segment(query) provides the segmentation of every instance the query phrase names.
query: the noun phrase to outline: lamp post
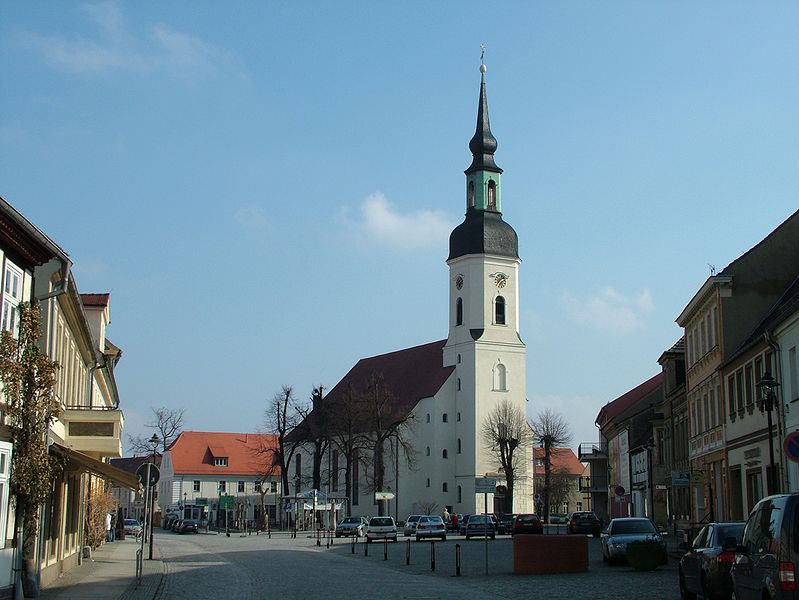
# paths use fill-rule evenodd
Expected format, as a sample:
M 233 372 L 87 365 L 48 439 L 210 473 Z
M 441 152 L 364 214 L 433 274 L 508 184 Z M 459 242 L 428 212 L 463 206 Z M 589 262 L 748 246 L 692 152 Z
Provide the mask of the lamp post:
M 770 372 L 766 371 L 756 385 L 761 391 L 761 399 L 759 403 L 761 412 L 766 412 L 767 416 L 769 451 L 769 466 L 767 472 L 767 490 L 768 496 L 779 492 L 778 478 L 775 477 L 775 469 L 773 439 L 773 431 L 772 412 L 775 407 L 776 393 L 776 389 L 780 384 L 771 376 Z
M 150 506 L 149 535 L 149 560 L 153 560 L 153 522 L 155 499 L 155 490 L 153 489 L 150 493 Z M 157 447 L 160 441 L 157 435 L 154 433 L 148 442 L 153 445 L 152 463 L 155 467 Z

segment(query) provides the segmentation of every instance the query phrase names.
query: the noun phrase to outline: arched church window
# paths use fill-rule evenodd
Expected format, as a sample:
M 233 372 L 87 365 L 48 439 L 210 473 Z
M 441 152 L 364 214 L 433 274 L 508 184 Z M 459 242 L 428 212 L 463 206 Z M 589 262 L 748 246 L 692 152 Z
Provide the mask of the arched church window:
M 448 485 L 445 481 L 442 485 L 442 492 L 446 493 L 447 491 L 448 493 Z
M 460 364 L 461 362 L 461 356 L 459 353 L 457 356 L 457 363 Z
M 475 204 L 475 187 L 473 181 L 469 181 L 467 195 L 467 208 L 473 208 Z
M 443 413 L 442 416 L 442 422 L 447 423 L 448 421 L 448 415 L 447 413 Z
M 494 322 L 498 325 L 506 325 L 505 310 L 505 299 L 501 296 L 497 296 L 494 303 L 495 313 L 495 317 Z
M 462 502 L 462 489 L 460 485 L 458 486 L 457 487 L 457 502 L 460 503 Z
M 427 413 L 426 418 L 426 422 L 429 423 L 430 423 L 430 415 L 431 414 Z
M 427 478 L 426 481 L 426 487 L 429 488 L 430 486 L 430 478 Z
M 460 378 L 457 378 L 457 391 L 460 391 L 461 389 L 461 382 Z
M 501 362 L 495 366 L 494 371 L 494 390 L 501 391 L 507 391 L 507 377 L 506 368 Z
M 457 414 L 457 421 L 460 422 L 461 420 L 461 414 L 459 411 Z
M 463 303 L 462 298 L 458 297 L 456 303 L 456 326 L 461 326 L 463 323 Z
M 448 453 L 447 449 L 443 449 L 442 454 L 442 458 L 444 459 L 448 459 Z
M 461 438 L 458 438 L 457 441 L 457 453 L 460 454 L 461 454 L 462 450 L 462 443 Z
M 489 180 L 488 185 L 488 209 L 496 209 L 496 185 L 493 180 Z
M 426 456 L 430 456 L 430 448 L 428 445 L 426 448 Z

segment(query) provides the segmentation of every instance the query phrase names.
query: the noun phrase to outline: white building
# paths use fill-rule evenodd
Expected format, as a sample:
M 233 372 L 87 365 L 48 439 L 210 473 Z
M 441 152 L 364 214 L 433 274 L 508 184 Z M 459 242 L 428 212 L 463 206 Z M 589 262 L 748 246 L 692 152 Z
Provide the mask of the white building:
M 469 144 L 473 159 L 466 173 L 466 213 L 464 221 L 451 233 L 449 247 L 449 314 L 448 339 L 361 360 L 314 408 L 312 415 L 293 432 L 294 440 L 311 440 L 312 421 L 329 424 L 334 441 L 313 475 L 313 444 L 305 443 L 295 460 L 288 480 L 299 490 L 317 488 L 350 498 L 353 514 L 376 514 L 374 492 L 393 493 L 388 512 L 402 519 L 406 514 L 444 509 L 465 514 L 483 511 L 485 496 L 475 491 L 476 479 L 488 475 L 498 480 L 494 494 L 489 494 L 489 511 L 503 512 L 503 498 L 507 487 L 493 454 L 485 449 L 481 429 L 490 411 L 505 399 L 526 415 L 525 346 L 519 335 L 519 259 L 517 233 L 502 218 L 502 171 L 493 160 L 497 142 L 490 130 L 484 66 L 482 72 L 476 131 Z M 406 420 L 401 436 L 387 435 L 382 444 L 362 445 L 355 456 L 346 446 L 345 422 L 355 397 L 363 401 L 350 424 L 356 433 L 375 435 L 375 422 L 387 428 L 394 422 Z M 532 450 L 526 449 L 514 487 L 513 507 L 515 512 L 532 510 Z M 385 473 L 381 483 L 372 454 L 384 453 Z M 407 462 L 402 442 L 414 449 L 412 463 Z

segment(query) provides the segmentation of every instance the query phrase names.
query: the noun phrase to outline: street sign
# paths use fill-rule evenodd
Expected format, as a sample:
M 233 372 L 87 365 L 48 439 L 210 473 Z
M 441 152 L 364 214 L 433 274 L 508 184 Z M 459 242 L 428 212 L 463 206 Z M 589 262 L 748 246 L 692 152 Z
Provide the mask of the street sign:
M 219 509 L 234 509 L 234 497 L 231 495 L 222 495 L 219 499 Z
M 136 472 L 140 484 L 144 487 L 152 487 L 160 480 L 160 472 L 157 466 L 151 463 L 145 463 L 140 465 Z M 148 471 L 149 473 L 149 481 L 147 481 L 148 477 Z
M 783 447 L 786 458 L 795 462 L 799 462 L 799 431 L 795 431 L 786 435 L 783 443 Z
M 620 497 L 625 495 L 626 491 L 624 487 L 620 485 L 615 487 L 615 494 Z
M 475 493 L 481 493 L 486 494 L 495 492 L 497 480 L 493 478 L 475 478 Z
M 671 482 L 672 486 L 677 487 L 688 487 L 690 479 L 690 471 L 671 471 Z
M 656 490 L 667 490 L 667 486 L 666 485 L 658 484 L 655 487 Z
M 376 501 L 377 500 L 390 500 L 394 498 L 395 494 L 391 492 L 375 492 L 374 496 Z

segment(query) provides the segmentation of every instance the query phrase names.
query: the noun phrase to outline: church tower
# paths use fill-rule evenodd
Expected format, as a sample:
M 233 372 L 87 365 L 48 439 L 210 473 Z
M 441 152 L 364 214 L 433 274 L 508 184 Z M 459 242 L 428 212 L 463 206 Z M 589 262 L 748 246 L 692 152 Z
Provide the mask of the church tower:
M 477 512 L 483 512 L 483 495 L 476 496 L 474 478 L 497 472 L 498 487 L 495 499 L 498 511 L 502 511 L 499 497 L 503 492 L 504 476 L 498 469 L 495 457 L 485 449 L 481 431 L 487 415 L 503 400 L 509 400 L 526 415 L 525 346 L 519 335 L 519 272 L 518 239 L 515 230 L 502 219 L 502 172 L 493 159 L 498 144 L 490 129 L 486 84 L 486 66 L 480 65 L 481 77 L 476 130 L 469 143 L 473 161 L 466 171 L 466 211 L 464 221 L 452 231 L 449 243 L 449 333 L 443 354 L 444 366 L 455 367 L 456 425 L 460 451 L 456 457 L 455 472 L 465 511 L 472 506 Z M 532 509 L 532 456 L 525 456 L 514 488 L 514 512 L 524 512 Z

